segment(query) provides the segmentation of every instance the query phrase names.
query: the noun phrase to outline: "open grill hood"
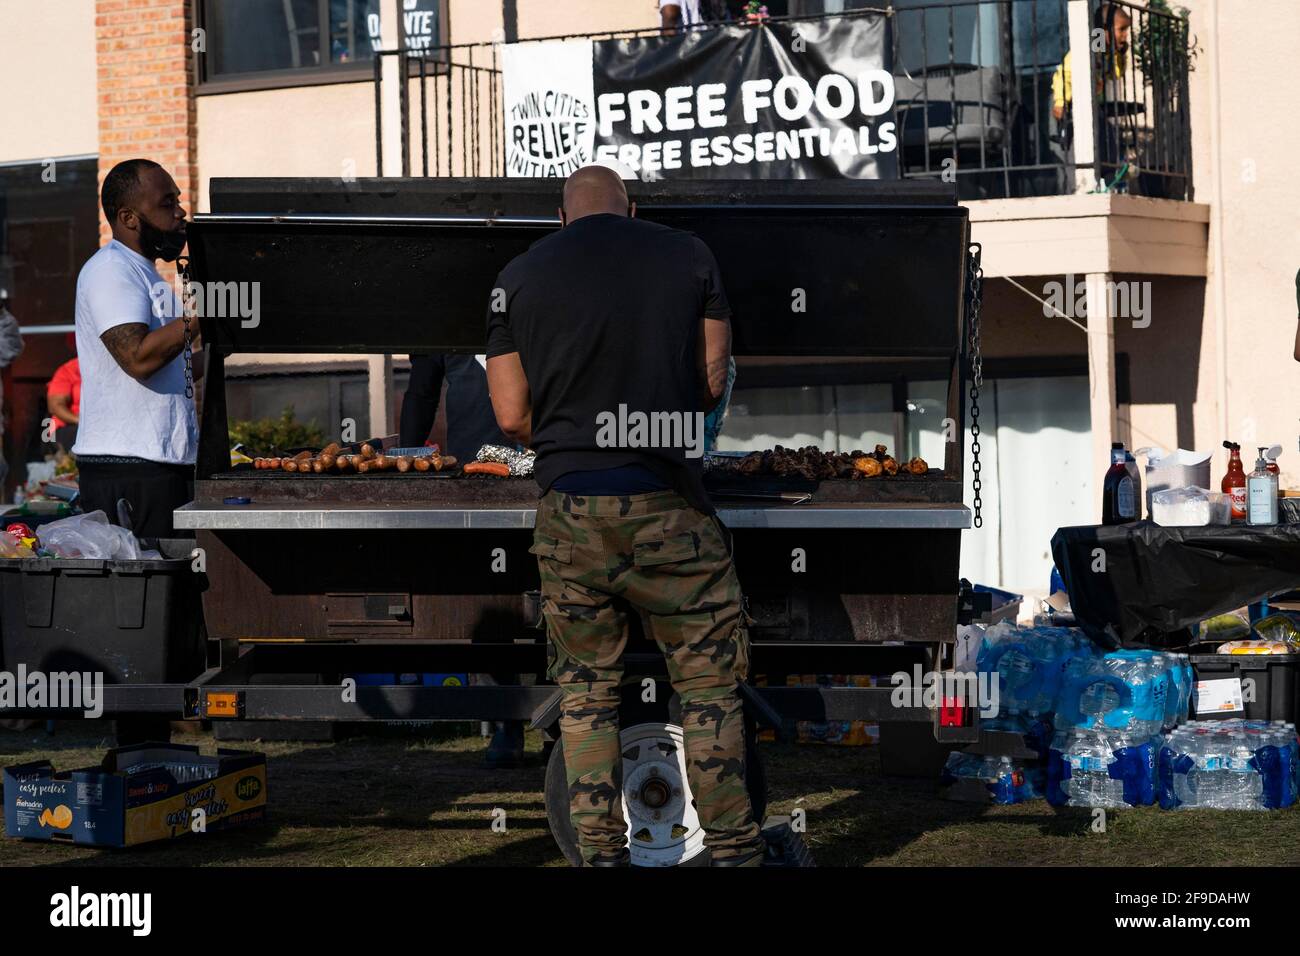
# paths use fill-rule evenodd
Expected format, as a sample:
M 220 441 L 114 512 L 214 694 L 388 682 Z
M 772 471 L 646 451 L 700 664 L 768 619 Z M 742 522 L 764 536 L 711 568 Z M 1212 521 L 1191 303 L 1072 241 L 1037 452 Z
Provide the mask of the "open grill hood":
M 372 180 L 351 184 L 313 180 L 217 180 L 212 184 L 213 213 L 196 217 L 189 236 L 194 278 L 200 282 L 259 282 L 260 312 L 257 327 L 228 318 L 205 322 L 205 342 L 226 354 L 291 352 L 392 353 L 433 350 L 472 353 L 483 351 L 489 296 L 499 269 L 557 226 L 558 182 L 545 180 Z M 955 205 L 950 193 L 927 184 L 714 182 L 633 187 L 640 217 L 697 233 L 716 254 L 734 311 L 733 346 L 736 355 L 863 356 L 933 359 L 956 356 L 960 346 L 962 287 L 968 235 L 966 210 Z M 807 308 L 794 311 L 797 293 Z

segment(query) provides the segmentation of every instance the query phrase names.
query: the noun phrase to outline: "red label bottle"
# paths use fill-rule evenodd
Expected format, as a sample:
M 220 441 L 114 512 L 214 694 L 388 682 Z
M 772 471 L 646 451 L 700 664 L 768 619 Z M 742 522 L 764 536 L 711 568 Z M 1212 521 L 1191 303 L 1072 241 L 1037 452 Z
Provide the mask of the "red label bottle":
M 1240 455 L 1240 445 L 1225 440 L 1224 447 L 1230 449 L 1230 459 L 1227 471 L 1221 483 L 1221 491 L 1230 496 L 1232 521 L 1245 520 L 1247 516 L 1247 481 Z

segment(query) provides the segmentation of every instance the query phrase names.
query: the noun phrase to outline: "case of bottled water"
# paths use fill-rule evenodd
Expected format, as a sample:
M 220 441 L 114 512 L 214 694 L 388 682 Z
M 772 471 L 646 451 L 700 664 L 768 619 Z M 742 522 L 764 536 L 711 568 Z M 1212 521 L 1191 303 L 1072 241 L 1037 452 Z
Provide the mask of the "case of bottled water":
M 1071 728 L 1124 733 L 1144 739 L 1175 726 L 1186 718 L 1192 687 L 1189 661 L 1186 655 L 1144 650 L 1119 650 L 1067 663 L 1058 697 L 1054 722 L 1057 729 Z
M 1268 810 L 1289 807 L 1297 800 L 1300 753 L 1295 724 L 1288 722 L 1234 719 L 1219 721 L 1189 721 L 1164 737 L 1158 760 L 1159 804 L 1166 809 Z
M 1161 739 L 1134 733 L 1085 728 L 1057 731 L 1048 756 L 1046 797 L 1051 804 L 1058 806 L 1115 807 L 1149 805 L 1155 802 L 1155 779 L 1156 761 Z
M 1145 738 L 1185 721 L 1194 684 L 1190 659 L 1184 654 L 1144 650 L 1102 651 L 1078 629 L 1058 627 L 1020 627 L 1005 622 L 987 629 L 976 657 L 976 669 L 998 683 L 1000 719 L 1049 719 L 1057 729 L 1075 728 L 1119 732 Z
M 1191 660 L 1186 654 L 1147 650 L 1102 651 L 1078 629 L 1040 626 L 1030 628 L 1004 623 L 988 628 L 976 655 L 976 669 L 998 683 L 999 717 L 982 722 L 984 728 L 1022 733 L 1027 744 L 1043 755 L 1041 761 L 1020 768 L 1041 771 L 1039 792 L 1055 805 L 1110 807 L 1151 805 L 1159 795 L 1157 765 L 1165 742 L 1160 733 L 1173 730 L 1186 720 L 1194 684 Z M 992 758 L 956 753 L 945 770 L 945 780 L 973 776 L 994 783 Z

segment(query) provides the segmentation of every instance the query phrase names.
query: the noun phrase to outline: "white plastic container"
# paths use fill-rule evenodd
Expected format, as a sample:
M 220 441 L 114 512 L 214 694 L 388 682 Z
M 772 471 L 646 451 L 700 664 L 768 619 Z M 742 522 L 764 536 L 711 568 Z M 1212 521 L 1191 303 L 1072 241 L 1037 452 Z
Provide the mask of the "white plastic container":
M 1207 489 L 1212 487 L 1211 478 L 1211 452 L 1201 453 L 1180 448 L 1172 453 L 1160 447 L 1139 448 L 1136 455 L 1146 454 L 1145 485 L 1147 513 L 1154 521 L 1154 493 L 1170 489 L 1191 488 Z
M 1181 487 L 1154 492 L 1151 497 L 1152 509 L 1151 513 L 1152 519 L 1156 524 L 1167 527 L 1200 527 L 1219 524 L 1230 524 L 1230 504 L 1228 496 L 1220 492 L 1213 492 L 1203 487 Z

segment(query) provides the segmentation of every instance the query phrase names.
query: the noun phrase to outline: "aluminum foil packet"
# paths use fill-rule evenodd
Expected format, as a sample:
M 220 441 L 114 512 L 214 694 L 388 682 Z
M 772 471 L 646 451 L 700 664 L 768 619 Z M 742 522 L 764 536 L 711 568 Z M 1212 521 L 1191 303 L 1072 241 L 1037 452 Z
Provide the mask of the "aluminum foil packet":
M 533 474 L 535 459 L 535 452 L 529 450 L 522 452 L 503 446 L 489 444 L 481 447 L 476 455 L 476 460 L 482 462 L 491 462 L 504 464 L 509 467 L 511 476 L 518 477 L 527 477 Z

